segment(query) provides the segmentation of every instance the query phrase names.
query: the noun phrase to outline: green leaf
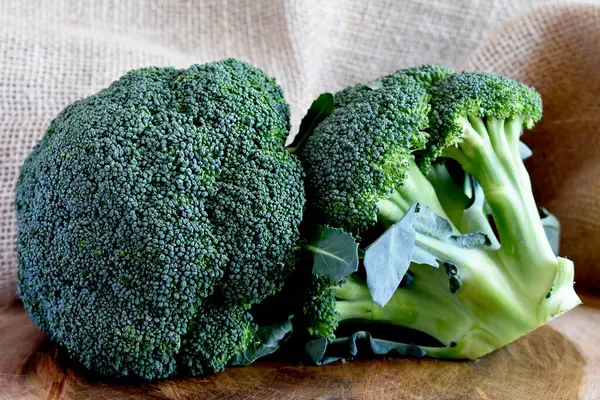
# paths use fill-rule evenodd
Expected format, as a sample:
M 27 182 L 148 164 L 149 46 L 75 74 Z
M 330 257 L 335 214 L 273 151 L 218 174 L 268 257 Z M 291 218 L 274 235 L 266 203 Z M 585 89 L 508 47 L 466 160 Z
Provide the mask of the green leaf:
M 373 301 L 383 307 L 388 302 L 399 285 L 411 262 L 439 267 L 441 263 L 450 263 L 454 261 L 439 255 L 445 253 L 438 250 L 449 246 L 468 249 L 489 246 L 490 242 L 488 236 L 481 232 L 471 233 L 464 235 L 454 235 L 451 225 L 447 220 L 437 215 L 427 207 L 414 203 L 400 221 L 394 224 L 372 244 L 365 251 L 364 264 L 367 275 L 367 284 Z M 419 236 L 434 239 L 433 244 L 425 245 L 419 240 Z
M 326 338 L 321 338 L 310 341 L 306 345 L 306 350 L 311 360 L 318 365 L 325 365 L 340 360 L 353 358 L 359 355 L 369 358 L 376 356 L 389 356 L 393 355 L 420 358 L 426 355 L 424 349 L 419 346 L 393 341 L 378 339 L 373 337 L 369 332 L 363 331 L 359 331 L 347 337 L 336 338 L 332 342 L 328 342 Z
M 555 255 L 558 255 L 560 244 L 560 239 L 561 229 L 559 220 L 555 216 L 550 213 L 544 208 L 539 208 L 540 216 L 543 227 L 548 241 Z
M 399 285 L 403 277 L 408 270 L 413 253 L 416 235 L 414 227 L 418 206 L 416 202 L 410 208 L 402 219 L 388 229 L 373 243 L 366 249 L 363 262 L 367 273 L 367 285 L 374 301 L 382 306 L 388 302 Z
M 305 245 L 305 248 L 313 253 L 313 274 L 327 278 L 335 282 L 339 282 L 358 269 L 359 262 L 358 251 L 358 244 L 352 235 L 340 229 L 322 226 L 317 231 L 315 240 L 310 244 Z
M 285 320 L 275 324 L 266 326 L 260 326 L 255 334 L 254 339 L 246 349 L 235 355 L 229 360 L 228 365 L 233 366 L 244 366 L 249 365 L 258 359 L 273 353 L 280 348 L 281 344 L 288 338 L 292 331 L 291 316 Z
M 437 215 L 426 206 L 421 206 L 418 211 L 414 226 L 415 231 L 430 238 L 436 239 L 441 245 L 445 245 L 462 248 L 477 248 L 486 247 L 491 244 L 490 240 L 487 235 L 481 232 L 470 233 L 463 235 L 454 235 L 450 223 L 445 219 Z M 435 267 L 439 267 L 439 261 L 444 262 L 452 262 L 452 260 L 441 257 L 425 246 L 421 246 L 417 244 L 413 252 L 412 261 L 417 263 L 430 265 Z
M 299 153 L 302 149 L 308 138 L 320 123 L 333 112 L 334 106 L 334 96 L 330 93 L 326 92 L 321 94 L 311 105 L 305 116 L 302 120 L 297 134 L 291 144 L 287 146 L 288 151 L 292 153 Z
M 305 345 L 305 349 L 308 356 L 313 362 L 318 365 L 322 365 L 323 363 L 322 361 L 328 345 L 328 340 L 324 337 L 308 341 Z

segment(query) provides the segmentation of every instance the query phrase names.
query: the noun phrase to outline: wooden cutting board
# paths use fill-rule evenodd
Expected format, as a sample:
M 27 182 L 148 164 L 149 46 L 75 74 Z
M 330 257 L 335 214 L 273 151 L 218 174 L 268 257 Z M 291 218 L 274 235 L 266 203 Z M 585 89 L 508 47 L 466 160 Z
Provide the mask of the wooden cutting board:
M 321 367 L 269 362 L 260 362 L 250 367 L 234 368 L 213 376 L 193 378 L 180 378 L 152 383 L 135 385 L 85 379 L 85 373 L 69 365 L 69 361 L 30 321 L 19 304 L 0 309 L 0 399 L 139 399 L 144 398 L 165 399 L 433 399 L 535 400 L 568 399 L 600 399 L 600 292 L 595 294 L 582 294 L 583 305 L 513 343 L 475 362 L 465 361 L 457 362 L 428 359 L 392 359 L 338 363 Z

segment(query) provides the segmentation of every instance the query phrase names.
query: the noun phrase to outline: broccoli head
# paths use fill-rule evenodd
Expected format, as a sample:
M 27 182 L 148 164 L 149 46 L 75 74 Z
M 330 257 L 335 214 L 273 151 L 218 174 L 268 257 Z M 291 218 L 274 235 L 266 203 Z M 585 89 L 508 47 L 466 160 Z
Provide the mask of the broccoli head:
M 485 73 L 453 73 L 441 67 L 423 66 L 397 72 L 374 82 L 346 89 L 334 96 L 333 111 L 310 133 L 300 154 L 306 171 L 308 203 L 311 219 L 308 224 L 340 228 L 353 235 L 365 256 L 352 268 L 348 267 L 341 243 L 318 239 L 327 245 L 322 248 L 310 243 L 305 248 L 314 254 L 312 270 L 304 268 L 305 273 L 314 274 L 316 292 L 307 291 L 301 311 L 304 315 L 303 329 L 313 336 L 335 341 L 338 325 L 348 322 L 359 323 L 364 331 L 371 331 L 375 325 L 391 325 L 417 331 L 436 340 L 439 346 L 421 346 L 421 354 L 444 358 L 477 358 L 514 340 L 577 305 L 580 301 L 573 289 L 573 262 L 555 255 L 547 238 L 519 150 L 522 129 L 531 127 L 541 118 L 542 106 L 539 94 L 525 85 L 503 77 Z M 343 279 L 323 279 L 329 276 L 339 276 L 345 271 Z M 371 345 L 378 349 L 390 347 Z
M 289 110 L 280 87 L 260 70 L 240 61 L 231 59 L 183 69 L 150 67 L 132 71 L 98 93 L 70 105 L 55 118 L 22 167 L 16 189 L 16 208 L 18 220 L 18 292 L 32 320 L 88 368 L 108 375 L 153 378 L 166 377 L 180 370 L 193 373 L 217 371 L 250 342 L 254 326 L 246 310 L 279 290 L 293 266 L 304 202 L 301 165 L 283 146 L 289 130 Z

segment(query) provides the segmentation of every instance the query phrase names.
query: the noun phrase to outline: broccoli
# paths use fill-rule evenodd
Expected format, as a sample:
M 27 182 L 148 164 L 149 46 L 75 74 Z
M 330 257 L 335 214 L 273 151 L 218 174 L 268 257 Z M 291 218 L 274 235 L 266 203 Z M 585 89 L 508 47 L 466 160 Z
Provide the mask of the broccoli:
M 162 379 L 175 373 L 203 374 L 221 370 L 239 352 L 258 346 L 254 334 L 259 330 L 250 313 L 252 306 L 279 291 L 294 267 L 299 228 L 305 201 L 301 163 L 283 147 L 289 130 L 289 110 L 280 87 L 260 70 L 242 62 L 231 59 L 182 69 L 151 67 L 131 71 L 102 91 L 68 106 L 50 124 L 43 138 L 24 162 L 16 188 L 16 208 L 18 220 L 18 292 L 31 319 L 86 367 L 105 375 Z
M 475 359 L 514 340 L 580 303 L 573 289 L 573 262 L 555 255 L 547 239 L 519 151 L 522 128 L 531 128 L 542 116 L 541 96 L 532 88 L 507 78 L 486 73 L 454 73 L 442 67 L 424 66 L 399 71 L 375 81 L 342 90 L 333 97 L 334 104 L 297 150 L 305 167 L 308 208 L 305 232 L 327 229 L 352 235 L 360 246 L 361 260 L 348 266 L 356 250 L 326 242 L 321 235 L 308 234 L 306 250 L 314 253 L 312 271 L 303 266 L 304 273 L 312 274 L 313 284 L 307 287 L 297 309 L 300 328 L 319 343 L 339 343 L 344 324 L 358 324 L 363 331 L 374 332 L 382 326 L 401 327 L 421 334 L 425 341 L 395 337 L 395 348 L 369 337 L 372 352 L 382 354 L 393 350 L 406 354 Z M 345 348 L 356 354 L 356 333 Z M 323 347 L 312 356 L 318 362 L 325 362 Z

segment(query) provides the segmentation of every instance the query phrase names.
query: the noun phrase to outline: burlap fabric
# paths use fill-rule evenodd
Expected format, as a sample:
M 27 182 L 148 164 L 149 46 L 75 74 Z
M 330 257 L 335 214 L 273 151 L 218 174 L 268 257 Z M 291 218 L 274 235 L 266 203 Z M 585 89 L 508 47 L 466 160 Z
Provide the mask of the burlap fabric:
M 533 130 L 523 137 L 533 150 L 534 156 L 527 162 L 538 203 L 555 213 L 562 223 L 561 253 L 576 261 L 576 285 L 600 287 L 600 171 L 600 6 L 579 4 L 548 8 L 527 14 L 510 22 L 472 53 L 462 66 L 468 69 L 490 71 L 506 75 L 533 85 L 541 94 L 544 102 L 544 118 Z
M 14 299 L 16 270 L 14 188 L 19 167 L 50 121 L 68 103 L 99 90 L 130 69 L 148 65 L 170 65 L 182 67 L 233 56 L 251 62 L 278 78 L 290 102 L 294 128 L 311 100 L 322 91 L 334 91 L 359 80 L 371 79 L 398 68 L 423 63 L 437 63 L 453 67 L 465 66 L 500 72 L 529 82 L 541 89 L 546 105 L 546 117 L 535 133 L 526 139 L 537 153 L 530 165 L 539 199 L 564 221 L 564 252 L 577 262 L 577 283 L 599 284 L 600 249 L 596 249 L 596 239 L 600 237 L 600 223 L 595 223 L 595 206 L 600 203 L 600 139 L 592 136 L 598 133 L 600 66 L 599 52 L 600 4 L 552 7 L 518 17 L 549 2 L 541 0 L 446 1 L 348 0 L 261 0 L 149 1 L 0 0 L 0 304 Z M 520 18 L 504 26 L 510 18 Z

